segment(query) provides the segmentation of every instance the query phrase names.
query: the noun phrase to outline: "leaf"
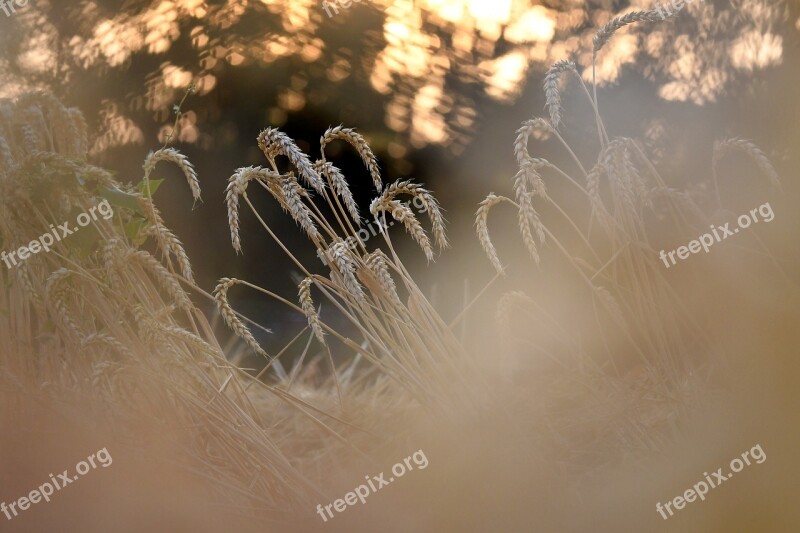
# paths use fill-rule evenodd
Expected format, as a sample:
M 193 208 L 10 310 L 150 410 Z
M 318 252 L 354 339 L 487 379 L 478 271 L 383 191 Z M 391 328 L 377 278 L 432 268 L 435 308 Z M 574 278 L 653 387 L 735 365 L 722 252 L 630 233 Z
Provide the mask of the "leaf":
M 142 245 L 146 240 L 147 236 L 141 236 L 142 230 L 146 225 L 146 220 L 139 218 L 137 218 L 124 225 L 124 230 L 127 237 L 137 246 Z
M 139 203 L 138 198 L 134 195 L 120 190 L 114 187 L 100 189 L 98 193 L 100 196 L 108 200 L 114 206 L 128 209 L 143 216 L 145 215 Z
M 152 198 L 152 195 L 154 195 L 161 184 L 163 183 L 164 179 L 149 179 L 150 189 L 150 197 L 147 193 L 147 188 L 145 180 L 142 180 L 137 186 L 140 192 L 146 197 Z

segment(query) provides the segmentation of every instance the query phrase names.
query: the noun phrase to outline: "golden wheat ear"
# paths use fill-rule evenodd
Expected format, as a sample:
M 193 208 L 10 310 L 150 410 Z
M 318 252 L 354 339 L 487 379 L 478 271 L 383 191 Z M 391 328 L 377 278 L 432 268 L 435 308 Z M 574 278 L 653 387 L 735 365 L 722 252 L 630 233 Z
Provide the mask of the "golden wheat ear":
M 482 247 L 489 259 L 492 265 L 499 274 L 505 275 L 505 270 L 500 261 L 496 250 L 490 238 L 488 227 L 488 216 L 491 208 L 503 202 L 505 198 L 491 193 L 479 204 L 479 208 L 476 214 L 476 219 L 475 223 L 477 236 Z
M 546 97 L 546 106 L 549 112 L 551 120 L 550 122 L 553 129 L 558 129 L 561 122 L 562 112 L 561 100 L 559 90 L 559 81 L 562 74 L 571 72 L 577 74 L 576 66 L 573 61 L 565 60 L 561 60 L 552 65 L 548 71 L 543 84 Z
M 260 133 L 257 139 L 258 145 L 269 161 L 274 164 L 276 157 L 281 155 L 287 157 L 292 165 L 296 168 L 301 179 L 314 190 L 322 196 L 325 190 L 325 183 L 315 170 L 307 155 L 301 151 L 292 139 L 282 132 L 274 128 L 267 128 Z
M 647 11 L 634 11 L 622 16 L 613 18 L 598 30 L 593 39 L 593 55 L 601 50 L 618 30 L 628 25 L 641 22 L 649 22 L 651 23 L 663 21 L 674 16 L 678 12 L 662 13 L 656 10 L 649 10 Z
M 232 286 L 242 283 L 240 280 L 233 278 L 221 278 L 218 284 L 213 291 L 213 295 L 218 308 L 225 322 L 255 353 L 269 359 L 268 354 L 263 350 L 253 336 L 249 329 L 236 315 L 228 300 L 228 291 Z
M 196 171 L 190 161 L 182 154 L 178 150 L 171 148 L 163 148 L 154 152 L 150 152 L 146 158 L 143 166 L 145 174 L 145 181 L 148 180 L 157 163 L 162 161 L 174 163 L 181 170 L 185 177 L 189 186 L 195 201 L 201 200 L 201 192 Z
M 743 153 L 751 159 L 768 179 L 772 187 L 779 191 L 783 190 L 778 175 L 778 174 L 769 158 L 756 144 L 749 140 L 738 138 L 732 138 L 715 142 L 713 151 L 712 164 L 713 177 L 715 182 L 715 188 L 717 188 L 717 175 L 718 165 L 721 159 L 730 153 L 737 152 Z
M 398 180 L 385 189 L 381 195 L 373 200 L 370 207 L 371 214 L 376 215 L 382 211 L 389 211 L 395 219 L 402 222 L 424 250 L 428 259 L 432 259 L 432 252 L 428 238 L 411 209 L 395 200 L 395 197 L 401 194 L 406 194 L 412 196 L 414 201 L 418 201 L 421 207 L 428 215 L 431 220 L 434 240 L 440 250 L 449 247 L 446 235 L 445 226 L 445 220 L 438 202 L 432 194 L 425 188 L 408 180 L 402 181 Z
M 334 192 L 341 198 L 348 213 L 357 226 L 360 227 L 362 220 L 358 207 L 347 182 L 340 169 L 339 169 L 331 163 L 321 160 L 314 162 L 314 169 L 321 175 L 327 178 Z
M 330 128 L 320 137 L 320 144 L 322 156 L 322 160 L 325 161 L 325 147 L 332 141 L 338 139 L 346 141 L 355 148 L 368 170 L 373 181 L 374 186 L 379 193 L 382 191 L 382 181 L 378 164 L 377 159 L 365 139 L 352 128 L 344 128 L 342 125 Z
M 226 190 L 226 202 L 229 226 L 231 234 L 232 245 L 237 254 L 242 252 L 241 242 L 239 232 L 239 197 L 245 195 L 248 184 L 251 180 L 260 180 L 274 185 L 280 180 L 280 175 L 272 170 L 251 166 L 237 169 L 233 175 L 229 178 Z
M 326 344 L 324 337 L 324 332 L 321 325 L 320 319 L 311 296 L 311 287 L 313 280 L 310 276 L 301 281 L 298 288 L 298 294 L 301 307 L 308 320 L 309 325 L 317 339 L 323 344 Z

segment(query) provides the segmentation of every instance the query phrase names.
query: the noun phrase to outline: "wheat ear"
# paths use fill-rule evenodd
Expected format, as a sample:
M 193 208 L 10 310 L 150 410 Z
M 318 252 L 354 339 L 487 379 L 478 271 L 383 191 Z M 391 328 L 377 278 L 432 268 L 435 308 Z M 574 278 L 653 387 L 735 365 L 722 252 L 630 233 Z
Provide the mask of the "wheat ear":
M 517 136 L 514 143 L 514 152 L 518 165 L 522 166 L 529 160 L 536 160 L 530 156 L 527 147 L 531 134 L 536 130 L 551 131 L 551 128 L 547 121 L 541 118 L 533 118 L 535 119 L 526 120 L 517 131 Z
M 312 241 L 316 242 L 320 239 L 320 235 L 311 215 L 310 209 L 303 203 L 302 198 L 308 196 L 307 190 L 303 188 L 294 177 L 290 175 L 283 178 L 280 186 L 281 196 L 276 196 L 284 209 L 306 233 Z
M 339 239 L 333 242 L 327 251 L 327 256 L 332 259 L 343 280 L 344 288 L 360 302 L 365 301 L 365 296 L 362 288 L 355 275 L 356 269 L 356 264 L 354 258 L 347 245 L 343 240 Z
M 47 277 L 45 291 L 46 302 L 48 306 L 55 310 L 58 320 L 62 327 L 71 333 L 77 339 L 82 338 L 81 330 L 71 317 L 65 300 L 70 289 L 63 282 L 74 273 L 66 268 L 59 268 Z
M 306 277 L 299 285 L 299 300 L 303 311 L 307 318 L 308 323 L 314 334 L 321 343 L 325 345 L 324 332 L 321 325 L 320 319 L 311 296 L 311 286 L 314 280 L 310 277 Z
M 396 285 L 389 270 L 388 263 L 388 258 L 380 249 L 370 253 L 365 256 L 365 262 L 370 270 L 376 277 L 382 289 L 394 299 L 398 303 L 400 303 Z
M 313 189 L 320 194 L 324 193 L 325 187 L 324 182 L 319 175 L 314 169 L 307 155 L 301 151 L 290 137 L 274 128 L 267 128 L 260 133 L 257 139 L 259 147 L 267 157 L 273 163 L 276 156 L 281 155 L 286 156 L 297 170 L 301 178 Z
M 325 176 L 329 179 L 333 189 L 336 194 L 341 197 L 350 216 L 358 227 L 361 225 L 361 218 L 358 207 L 344 176 L 338 168 L 331 163 L 320 160 L 314 163 L 315 170 L 320 174 Z
M 233 175 L 229 178 L 229 182 L 226 188 L 226 202 L 228 215 L 228 219 L 233 248 L 238 253 L 242 253 L 241 243 L 239 233 L 239 196 L 245 194 L 247 187 L 249 181 L 253 179 L 262 180 L 268 182 L 276 182 L 281 178 L 278 174 L 270 170 L 259 167 L 250 166 L 237 169 Z
M 479 241 L 484 251 L 488 257 L 492 265 L 499 274 L 506 274 L 500 261 L 495 248 L 490 238 L 488 227 L 488 216 L 492 207 L 502 202 L 504 198 L 491 193 L 478 205 L 480 206 L 476 214 L 476 230 Z
M 181 309 L 188 310 L 192 309 L 192 304 L 188 296 L 174 275 L 167 270 L 158 260 L 145 250 L 129 249 L 120 255 L 120 259 L 125 262 L 137 263 L 154 274 L 158 282 L 176 305 Z
M 126 346 L 114 337 L 105 333 L 94 333 L 84 337 L 81 341 L 81 346 L 83 348 L 97 344 L 102 344 L 112 348 L 125 357 L 132 358 L 133 354 Z
M 238 318 L 229 303 L 227 293 L 231 286 L 242 282 L 234 278 L 222 278 L 214 290 L 213 296 L 223 318 L 225 322 L 256 354 L 268 357 L 267 353 L 261 348 L 246 325 Z
M 335 127 L 329 128 L 320 138 L 321 151 L 324 159 L 324 151 L 327 144 L 336 139 L 340 139 L 345 141 L 352 145 L 357 151 L 368 170 L 373 181 L 374 186 L 379 193 L 382 189 L 382 181 L 376 157 L 369 146 L 364 137 L 357 133 L 355 129 L 349 128 L 345 128 L 341 125 Z
M 719 161 L 728 153 L 735 151 L 739 151 L 750 157 L 769 180 L 772 186 L 781 191 L 781 184 L 777 172 L 766 154 L 751 141 L 739 138 L 732 138 L 722 141 L 716 142 L 714 146 L 713 159 L 712 163 L 715 176 Z
M 377 202 L 378 198 L 372 201 L 370 208 L 371 213 L 376 216 L 381 212 L 389 212 L 394 219 L 402 223 L 407 231 L 422 249 L 428 261 L 432 261 L 434 257 L 433 249 L 429 238 L 422 226 L 415 216 L 412 210 L 397 200 Z
M 173 148 L 164 148 L 148 154 L 143 165 L 145 180 L 149 178 L 157 163 L 163 161 L 172 163 L 179 167 L 184 175 L 191 190 L 194 200 L 196 201 L 201 199 L 201 192 L 198 179 L 197 174 L 191 162 L 182 154 L 177 150 Z
M 562 110 L 558 84 L 561 74 L 567 72 L 573 72 L 577 75 L 576 65 L 573 61 L 565 60 L 561 60 L 552 65 L 544 79 L 544 89 L 546 96 L 546 103 L 551 119 L 551 126 L 557 130 L 561 122 L 561 116 Z
M 593 53 L 594 55 L 604 47 L 617 30 L 631 24 L 641 22 L 657 22 L 665 20 L 674 16 L 675 12 L 663 14 L 655 10 L 650 10 L 646 11 L 634 11 L 622 16 L 614 18 L 600 28 L 593 38 Z
M 373 199 L 373 204 L 379 204 L 393 201 L 395 197 L 401 194 L 407 194 L 413 196 L 415 200 L 419 200 L 424 210 L 428 215 L 432 223 L 432 232 L 436 243 L 439 248 L 443 249 L 449 246 L 446 236 L 445 223 L 441 208 L 433 195 L 425 188 L 408 180 L 403 181 L 397 181 L 385 189 L 379 198 Z
M 545 239 L 545 230 L 533 206 L 533 195 L 528 189 L 528 185 L 531 181 L 528 175 L 530 172 L 534 172 L 528 165 L 519 170 L 514 179 L 514 189 L 517 202 L 519 206 L 518 217 L 518 223 L 524 243 L 532 259 L 537 265 L 540 260 L 538 248 L 533 234 L 534 230 L 541 244 Z
M 496 307 L 495 320 L 504 338 L 509 337 L 513 332 L 512 324 L 514 315 L 514 307 L 529 306 L 533 305 L 533 299 L 522 291 L 511 291 L 503 294 L 499 300 Z

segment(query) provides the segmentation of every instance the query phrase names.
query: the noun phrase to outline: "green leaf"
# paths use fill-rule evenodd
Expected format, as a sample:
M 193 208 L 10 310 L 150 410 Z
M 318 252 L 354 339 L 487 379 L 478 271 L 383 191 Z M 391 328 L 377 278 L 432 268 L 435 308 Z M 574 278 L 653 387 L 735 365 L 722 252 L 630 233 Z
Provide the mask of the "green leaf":
M 147 187 L 145 181 L 143 180 L 136 186 L 142 194 L 146 197 L 152 198 L 152 195 L 154 195 L 159 187 L 163 183 L 164 179 L 150 179 L 149 182 L 150 192 L 150 196 L 148 196 L 147 191 Z
M 100 189 L 98 193 L 100 196 L 108 200 L 114 206 L 128 209 L 143 216 L 145 215 L 136 196 L 120 190 L 114 187 Z
M 141 231 L 146 225 L 146 220 L 138 218 L 124 225 L 124 229 L 126 236 L 137 246 L 141 246 L 146 240 L 146 236 L 141 236 Z

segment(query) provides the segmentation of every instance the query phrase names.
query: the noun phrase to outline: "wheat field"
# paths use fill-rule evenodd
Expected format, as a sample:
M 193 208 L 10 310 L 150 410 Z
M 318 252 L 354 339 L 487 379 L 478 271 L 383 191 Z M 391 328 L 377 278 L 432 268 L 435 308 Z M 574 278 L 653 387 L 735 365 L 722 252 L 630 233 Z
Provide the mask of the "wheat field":
M 501 190 L 481 189 L 471 232 L 482 256 L 457 250 L 444 199 L 463 193 L 457 182 L 442 192 L 410 179 L 387 180 L 368 140 L 351 125 L 332 125 L 312 149 L 268 123 L 250 143 L 262 164 L 231 168 L 225 185 L 201 192 L 203 172 L 167 138 L 144 157 L 139 179 L 129 181 L 92 162 L 89 127 L 81 111 L 42 91 L 0 101 L 0 249 L 12 251 L 105 202 L 114 213 L 12 267 L 0 269 L 0 388 L 2 501 L 13 501 L 99 447 L 106 447 L 116 461 L 10 521 L 0 516 L 3 531 L 297 531 L 793 531 L 800 520 L 794 505 L 797 466 L 797 326 L 800 310 L 794 201 L 799 191 L 785 165 L 743 132 L 720 137 L 707 157 L 709 176 L 701 187 L 685 187 L 653 160 L 648 142 L 616 134 L 594 76 L 597 58 L 628 25 L 670 24 L 651 10 L 630 12 L 601 24 L 587 52 L 592 61 L 559 60 L 543 75 L 544 117 L 532 113 L 509 133 L 508 153 L 484 155 L 513 162 L 517 169 Z M 223 203 L 228 217 L 220 221 L 235 253 L 245 258 L 268 245 L 284 253 L 293 270 L 266 287 L 225 271 L 211 287 L 196 281 L 193 267 L 209 257 L 192 257 L 158 207 L 158 172 L 173 165 L 185 180 L 185 203 Z M 776 221 L 757 225 L 703 254 L 666 269 L 658 251 L 684 243 L 769 201 Z M 757 443 L 769 457 L 665 521 L 654 509 Z M 419 449 L 430 464 L 323 521 L 317 511 Z M 271 329 L 238 307 L 244 295 L 297 316 L 301 326 L 278 351 L 261 341 Z M 487 265 L 493 270 L 461 300 L 441 306 L 430 289 L 429 276 L 476 278 Z M 727 179 L 734 169 L 746 169 L 756 193 L 743 193 Z M 364 171 L 351 177 L 336 164 L 343 151 L 356 156 Z M 447 255 L 458 257 L 458 271 L 420 273 Z M 587 130 L 575 134 L 573 109 L 582 111 Z M 294 224 L 287 229 L 264 205 L 274 206 Z M 303 245 L 320 259 L 310 263 L 294 250 Z M 191 86 L 176 113 L 193 102 Z M 369 188 L 369 205 L 357 200 Z

